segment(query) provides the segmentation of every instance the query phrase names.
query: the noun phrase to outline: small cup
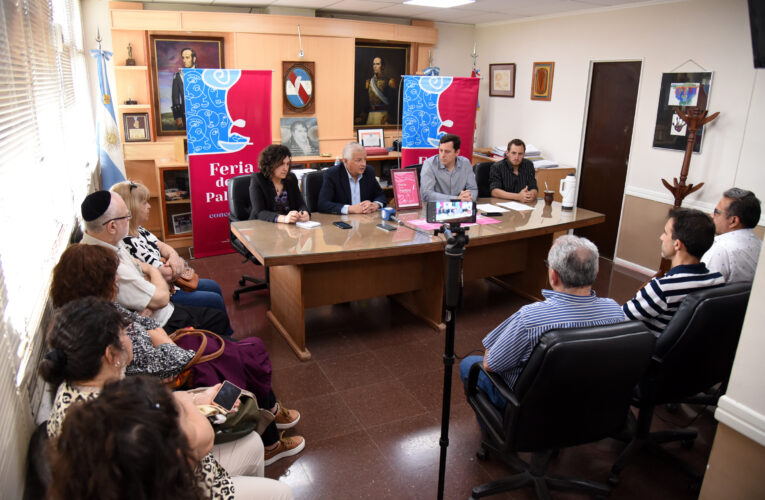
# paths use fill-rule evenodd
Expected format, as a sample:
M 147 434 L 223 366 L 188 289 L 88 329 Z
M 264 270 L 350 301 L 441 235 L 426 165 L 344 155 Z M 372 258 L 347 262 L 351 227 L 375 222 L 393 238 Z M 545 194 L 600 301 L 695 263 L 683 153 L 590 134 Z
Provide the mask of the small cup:
M 550 190 L 545 190 L 544 193 L 544 201 L 546 206 L 551 206 L 553 199 L 554 195 L 554 191 Z

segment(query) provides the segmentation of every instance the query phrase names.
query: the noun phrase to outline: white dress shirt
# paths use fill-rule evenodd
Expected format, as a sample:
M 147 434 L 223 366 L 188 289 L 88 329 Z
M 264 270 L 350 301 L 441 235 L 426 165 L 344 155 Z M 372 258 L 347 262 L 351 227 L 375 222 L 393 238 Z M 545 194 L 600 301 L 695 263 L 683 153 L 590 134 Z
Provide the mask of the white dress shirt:
M 754 233 L 752 228 L 731 231 L 723 234 L 717 235 L 712 246 L 701 259 L 711 271 L 719 271 L 724 277 L 726 282 L 751 281 L 753 280 L 758 260 L 761 250 L 762 242 Z

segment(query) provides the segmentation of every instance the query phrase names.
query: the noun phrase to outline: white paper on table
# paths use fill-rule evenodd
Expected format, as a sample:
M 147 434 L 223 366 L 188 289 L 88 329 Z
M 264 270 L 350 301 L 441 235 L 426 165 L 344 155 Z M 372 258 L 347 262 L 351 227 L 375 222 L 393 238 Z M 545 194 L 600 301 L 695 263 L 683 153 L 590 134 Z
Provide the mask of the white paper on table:
M 488 203 L 480 204 L 476 205 L 477 210 L 482 211 L 488 213 L 500 213 L 507 212 L 510 210 Z
M 321 225 L 319 222 L 315 221 L 306 221 L 302 222 L 297 222 L 295 226 L 306 229 L 311 229 L 317 227 Z
M 535 208 L 515 201 L 511 201 L 507 202 L 497 203 L 501 206 L 512 210 L 519 211 L 530 211 Z

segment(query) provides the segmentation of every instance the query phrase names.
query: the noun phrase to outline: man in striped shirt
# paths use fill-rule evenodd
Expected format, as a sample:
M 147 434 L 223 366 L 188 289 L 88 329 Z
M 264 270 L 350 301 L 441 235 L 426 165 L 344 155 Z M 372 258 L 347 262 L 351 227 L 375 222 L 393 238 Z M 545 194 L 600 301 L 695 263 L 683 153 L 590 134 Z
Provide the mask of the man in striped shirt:
M 484 356 L 467 356 L 460 364 L 460 375 L 464 383 L 467 379 L 470 367 L 480 361 L 487 370 L 500 373 L 505 382 L 512 388 L 526 364 L 533 350 L 544 333 L 550 330 L 560 328 L 583 327 L 611 324 L 624 321 L 624 315 L 619 305 L 613 299 L 596 297 L 591 288 L 597 276 L 599 255 L 597 247 L 588 239 L 575 236 L 566 235 L 558 238 L 549 251 L 547 261 L 549 282 L 552 290 L 541 290 L 546 300 L 524 306 L 487 335 L 482 342 L 485 349 Z M 477 385 L 487 393 L 497 408 L 504 409 L 505 401 L 496 391 L 486 376 L 481 374 Z
M 538 192 L 534 166 L 532 162 L 524 158 L 525 152 L 525 143 L 519 139 L 513 139 L 508 144 L 506 158 L 491 165 L 489 178 L 491 196 L 526 203 L 536 201 Z
M 699 210 L 682 208 L 670 209 L 668 220 L 660 237 L 662 257 L 672 260 L 672 268 L 662 277 L 653 279 L 622 307 L 628 319 L 640 320 L 659 337 L 662 333 L 685 297 L 692 292 L 724 285 L 725 281 L 721 273 L 709 271 L 700 259 L 713 244 L 715 232 L 715 226 L 711 218 Z

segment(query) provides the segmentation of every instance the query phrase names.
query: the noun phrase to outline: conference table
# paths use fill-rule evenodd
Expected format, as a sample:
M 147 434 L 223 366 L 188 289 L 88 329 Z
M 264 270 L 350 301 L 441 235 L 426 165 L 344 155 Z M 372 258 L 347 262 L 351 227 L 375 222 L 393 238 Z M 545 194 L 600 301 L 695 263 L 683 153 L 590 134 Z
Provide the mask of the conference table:
M 425 219 L 425 207 L 417 210 L 400 211 L 396 214 L 406 225 L 398 225 L 396 231 L 387 232 L 375 226 L 382 222 L 379 212 L 372 214 L 337 215 L 314 213 L 311 218 L 322 225 L 309 230 L 292 225 L 253 220 L 231 223 L 231 230 L 270 272 L 270 304 L 267 317 L 302 361 L 312 358 L 306 344 L 305 311 L 309 308 L 387 295 L 433 328 L 442 331 L 446 328 L 442 318 L 445 274 L 445 237 L 420 229 L 409 221 Z M 556 233 L 605 222 L 603 214 L 579 208 L 566 211 L 556 201 L 549 207 L 540 199 L 527 211 L 509 211 L 498 217 L 489 217 L 499 222 L 471 225 L 468 230 L 469 242 L 464 251 L 463 280 L 489 278 L 523 296 L 533 300 L 541 300 L 541 289 L 548 285 L 544 261 Z M 351 225 L 351 229 L 342 229 L 332 224 L 340 219 Z M 484 198 L 477 203 L 497 203 L 505 200 Z

